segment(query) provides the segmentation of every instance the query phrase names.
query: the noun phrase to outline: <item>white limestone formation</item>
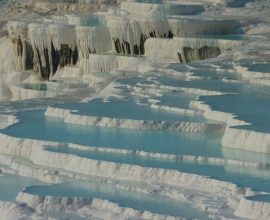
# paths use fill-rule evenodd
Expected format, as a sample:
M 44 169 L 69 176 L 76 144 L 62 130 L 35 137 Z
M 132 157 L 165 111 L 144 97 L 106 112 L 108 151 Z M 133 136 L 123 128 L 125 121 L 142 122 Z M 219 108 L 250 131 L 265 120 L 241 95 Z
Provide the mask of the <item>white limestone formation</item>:
M 226 127 L 225 133 L 222 139 L 222 144 L 227 147 L 238 149 L 263 153 L 270 153 L 270 134 L 268 133 L 257 132 L 252 130 L 241 129 L 241 128 Z
M 241 218 L 252 219 L 259 219 L 266 220 L 270 218 L 270 202 L 254 201 L 247 198 L 242 198 L 235 212 L 235 215 L 241 217 Z
M 137 92 L 139 92 L 143 90 L 144 92 L 148 92 L 154 94 L 154 93 L 158 93 L 162 94 L 162 93 L 170 91 L 177 92 L 186 92 L 184 93 L 190 94 L 202 96 L 214 96 L 227 94 L 222 92 L 217 91 L 200 89 L 196 88 L 184 87 L 178 86 L 180 87 L 163 85 L 155 84 L 150 84 L 136 83 L 138 84 L 134 87 L 132 88 Z
M 168 57 L 174 61 L 187 62 L 206 59 L 211 58 L 215 58 L 223 52 L 230 50 L 241 45 L 242 43 L 241 41 L 233 40 L 207 39 L 209 38 L 186 38 L 176 37 L 172 39 L 157 39 L 151 38 L 146 41 L 145 46 L 145 54 L 148 56 L 155 56 L 160 51 L 162 51 L 164 57 Z
M 163 215 L 152 213 L 148 211 L 141 211 L 129 208 L 122 207 L 115 203 L 109 202 L 110 201 L 94 198 L 85 199 L 83 198 L 66 197 L 46 196 L 41 196 L 35 195 L 25 192 L 20 192 L 15 200 L 22 203 L 26 203 L 28 207 L 34 209 L 35 211 L 42 212 L 51 210 L 56 211 L 56 210 L 61 211 L 78 214 L 87 218 L 96 219 L 108 219 L 112 220 L 116 218 L 123 220 L 131 218 L 140 220 L 138 219 L 146 220 L 150 219 L 163 220 L 179 220 L 183 218 Z
M 12 115 L 6 115 L 0 114 L 0 121 L 1 121 L 0 125 L 0 129 L 3 129 L 19 122 L 19 121 L 16 116 Z
M 178 17 L 174 18 L 168 19 L 168 22 L 171 28 L 172 33 L 176 36 L 181 37 L 185 36 L 189 37 L 193 37 L 197 35 L 202 35 L 200 36 L 209 35 L 219 35 L 230 34 L 238 28 L 240 28 L 240 24 L 236 21 L 232 20 L 217 19 L 213 19 L 189 18 L 190 17 L 185 18 L 185 17 L 179 19 Z
M 13 52 L 13 56 L 8 56 L 11 60 L 14 56 L 13 60 L 16 62 L 16 70 L 25 70 L 27 69 L 26 64 L 27 66 L 27 52 L 30 53 L 29 45 L 26 43 L 29 41 L 28 28 L 28 23 L 26 22 L 15 21 L 13 22 L 8 22 L 7 24 L 7 28 L 9 35 L 9 37 L 12 41 L 13 46 L 13 50 L 10 50 Z
M 136 57 L 126 56 L 107 54 L 90 54 L 89 56 L 88 54 L 88 59 L 85 59 L 81 61 L 80 65 L 83 70 L 84 73 L 87 74 L 102 72 L 109 72 L 113 70 L 120 69 L 122 69 L 131 65 L 139 59 Z
M 97 53 L 108 52 L 112 50 L 112 47 L 110 35 L 109 31 L 107 27 L 98 27 L 80 26 L 76 26 L 76 43 L 79 53 L 79 55 L 80 59 L 87 58 L 89 58 L 89 54 Z
M 210 120 L 213 120 L 222 122 L 227 124 L 227 126 L 245 125 L 249 125 L 250 124 L 242 120 L 236 119 L 234 114 L 218 111 L 211 109 L 211 107 L 202 101 L 192 100 L 190 103 L 190 107 L 196 109 L 197 109 L 203 112 L 204 117 Z
M 151 182 L 157 184 L 168 184 L 172 186 L 179 187 L 191 186 L 195 189 L 199 189 L 205 192 L 210 192 L 218 195 L 239 197 L 247 195 L 252 195 L 251 191 L 247 189 L 237 187 L 236 185 L 228 182 L 225 182 L 194 174 L 184 173 L 178 171 L 162 169 L 150 168 L 135 165 L 112 163 L 114 162 L 100 161 L 67 154 L 52 152 L 44 150 L 42 146 L 46 145 L 48 146 L 52 143 L 28 139 L 24 139 L 11 137 L 1 134 L 0 137 L 4 144 L 0 151 L 3 154 L 18 156 L 23 158 L 27 158 L 35 164 L 38 165 L 58 169 L 62 169 L 71 172 L 78 173 L 85 175 L 109 178 L 116 180 L 130 181 Z M 65 162 L 69 160 L 69 164 Z
M 203 123 L 183 121 L 176 122 L 166 121 L 141 120 L 129 119 L 116 118 L 102 117 L 90 116 L 75 114 L 72 113 L 71 110 L 60 109 L 58 108 L 48 107 L 45 113 L 45 116 L 55 117 L 62 118 L 65 123 L 73 124 L 86 125 L 92 125 L 104 127 L 114 127 L 134 129 L 142 129 L 165 130 L 172 130 L 182 132 L 207 132 L 207 131 L 223 129 L 223 126 L 219 124 L 209 123 Z
M 173 107 L 161 105 L 155 104 L 151 104 L 150 107 L 155 109 L 166 110 L 164 111 L 169 111 L 185 115 L 189 115 L 194 116 L 199 115 L 199 112 L 197 112 L 193 110 L 189 109 L 185 109 Z
M 220 96 L 235 93 L 216 91 L 207 88 L 208 83 L 199 90 L 195 84 L 199 81 L 203 84 L 206 80 L 221 81 L 230 88 L 231 82 L 241 86 L 236 92 L 247 94 L 245 89 L 252 87 L 268 94 L 270 79 L 268 72 L 252 71 L 247 66 L 254 63 L 269 63 L 269 15 L 270 3 L 266 0 L 200 0 L 156 1 L 150 2 L 95 0 L 62 0 L 38 1 L 0 0 L 0 176 L 10 174 L 35 178 L 47 184 L 63 183 L 68 179 L 106 184 L 113 189 L 124 191 L 128 196 L 137 193 L 146 198 L 166 198 L 174 204 L 184 205 L 205 215 L 210 219 L 270 219 L 270 202 L 249 197 L 263 195 L 270 178 L 269 171 L 270 135 L 268 131 L 255 131 L 248 121 L 238 119 L 237 115 L 216 110 L 207 103 L 199 101 L 201 96 Z M 31 186 L 21 190 L 14 201 L 0 201 L 0 219 L 10 220 L 17 219 L 55 219 L 49 215 L 67 218 L 138 220 L 142 219 L 171 220 L 183 218 L 170 216 L 171 209 L 165 207 L 166 216 L 148 211 L 153 202 L 142 211 L 105 200 L 112 198 L 105 194 L 105 199 L 90 198 L 51 196 L 31 193 Z M 24 138 L 27 123 L 22 111 L 39 108 L 47 108 L 43 116 L 33 115 L 49 121 L 42 121 L 45 130 L 50 128 L 52 121 L 68 127 L 68 132 L 78 128 L 84 129 L 84 125 L 112 128 L 157 130 L 167 132 L 183 132 L 183 136 L 190 135 L 176 151 L 181 153 L 170 153 L 142 139 L 147 149 L 125 146 L 110 146 L 89 146 L 66 142 L 50 141 L 38 133 L 31 134 L 37 139 Z M 105 102 L 128 99 L 138 105 L 145 104 L 154 111 L 166 111 L 185 116 L 192 120 L 182 121 L 143 120 L 140 114 L 130 118 L 120 115 L 116 117 L 84 115 L 65 106 L 74 101 L 88 102 L 98 97 Z M 210 156 L 196 143 L 202 143 Z M 178 103 L 183 93 L 189 95 Z M 267 125 L 268 116 L 255 115 L 264 118 Z M 52 107 L 59 102 L 62 108 Z M 230 36 L 241 33 L 245 36 Z M 124 157 L 126 162 L 121 162 L 120 157 Z M 31 99 L 18 102 L 14 100 Z M 221 177 L 220 170 L 226 174 Z M 101 6 L 107 3 L 111 6 Z

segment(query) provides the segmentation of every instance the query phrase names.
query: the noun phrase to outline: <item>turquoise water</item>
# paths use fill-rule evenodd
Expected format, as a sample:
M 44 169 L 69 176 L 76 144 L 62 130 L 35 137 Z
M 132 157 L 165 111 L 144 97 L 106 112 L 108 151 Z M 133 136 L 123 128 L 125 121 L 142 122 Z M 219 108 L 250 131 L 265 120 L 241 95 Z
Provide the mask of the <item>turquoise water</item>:
M 213 133 L 215 134 L 193 134 L 177 132 L 156 131 L 150 130 L 123 129 L 115 128 L 107 128 L 92 126 L 85 126 L 66 124 L 61 120 L 44 116 L 44 111 L 25 111 L 17 114 L 20 120 L 20 122 L 2 131 L 4 133 L 12 136 L 35 139 L 48 140 L 62 142 L 70 142 L 78 144 L 96 146 L 118 148 L 136 150 L 143 150 L 153 152 L 180 154 L 187 154 L 221 156 L 221 152 L 219 134 Z
M 161 97 L 155 97 L 162 102 L 157 104 L 159 104 L 172 107 L 175 107 L 187 109 L 191 108 L 189 106 L 190 101 L 195 98 L 195 96 L 189 95 L 183 94 L 185 93 L 175 92 L 170 92 L 166 93 L 163 93 L 165 94 Z
M 86 20 L 86 25 L 89 26 L 95 26 L 93 27 L 102 26 L 104 24 L 104 20 L 103 22 L 102 19 L 97 16 L 93 16 L 95 15 L 91 16 L 88 16 Z
M 169 112 L 162 110 L 153 109 L 147 105 L 139 105 L 133 102 L 129 101 L 123 101 L 114 99 L 104 102 L 100 99 L 96 99 L 87 103 L 66 103 L 62 105 L 56 105 L 56 107 L 67 109 L 76 110 L 73 114 L 86 115 L 99 117 L 120 118 L 128 119 L 145 120 L 171 121 L 186 121 L 205 122 L 205 119 L 201 117 L 188 116 L 177 113 Z
M 255 201 L 266 202 L 270 203 L 270 195 L 268 194 L 264 195 L 260 195 L 247 197 L 247 199 Z
M 217 72 L 213 68 L 213 70 L 202 69 L 200 70 L 185 70 L 193 73 L 193 75 L 203 77 L 206 79 L 203 79 L 187 81 L 180 76 L 168 76 L 159 74 L 159 75 L 154 76 L 152 80 L 145 80 L 145 78 L 138 77 L 134 77 L 130 79 L 119 80 L 118 83 L 129 85 L 133 87 L 137 85 L 139 83 L 147 85 L 150 84 L 159 84 L 167 86 L 179 87 L 190 88 L 194 88 L 207 90 L 211 90 L 230 93 L 234 92 L 238 92 L 242 89 L 243 85 L 241 82 L 227 82 L 219 80 L 223 78 L 234 80 L 238 79 L 239 75 L 238 77 L 235 73 L 226 72 L 226 71 L 221 72 Z M 183 71 L 187 67 L 180 65 L 174 64 L 168 67 L 177 71 Z M 210 77 L 210 79 L 206 78 L 206 77 Z
M 172 161 L 165 159 L 146 158 L 132 155 L 123 155 L 115 153 L 107 153 L 91 152 L 82 150 L 78 150 L 66 147 L 47 147 L 47 151 L 69 154 L 76 155 L 82 157 L 98 160 L 103 160 L 118 163 L 137 165 L 146 167 L 150 167 L 167 169 L 207 176 L 220 180 L 228 182 L 232 182 L 240 186 L 249 187 L 255 190 L 265 191 L 270 192 L 270 172 L 262 176 L 260 168 L 242 168 L 241 172 L 237 171 L 238 167 L 226 165 L 227 166 L 222 166 L 203 164 L 194 162 L 190 162 Z M 248 173 L 253 169 L 252 176 Z M 270 170 L 266 168 L 265 173 Z
M 137 83 L 141 83 L 145 81 L 145 77 L 141 77 L 137 76 L 138 77 L 134 77 L 123 79 L 121 79 L 117 80 L 118 83 L 125 86 L 130 86 L 134 87 Z
M 240 35 L 234 34 L 227 34 L 223 35 L 203 35 L 198 37 L 201 38 L 205 38 L 214 39 L 229 40 L 248 40 L 250 37 L 246 35 L 244 35 L 238 34 Z M 195 38 L 199 36 L 194 36 Z
M 105 199 L 118 204 L 123 207 L 129 207 L 133 208 L 137 210 L 147 210 L 155 213 L 176 216 L 185 216 L 191 218 L 208 219 L 206 214 L 195 209 L 186 204 L 167 198 L 164 196 L 161 197 L 154 192 L 149 195 L 145 195 L 140 193 L 128 191 L 120 190 L 116 188 L 114 184 L 109 184 L 98 182 L 91 182 L 71 180 L 64 183 L 47 186 L 36 186 L 28 187 L 25 191 L 31 194 L 45 195 L 58 196 L 75 197 L 90 198 L 94 197 L 95 198 Z
M 184 70 L 181 64 L 172 64 L 167 67 L 170 69 L 172 69 L 178 71 L 186 71 L 193 72 L 191 73 L 195 76 L 205 77 L 215 79 L 220 79 L 224 78 L 228 79 L 235 80 L 239 79 L 239 75 L 235 73 L 234 73 L 224 70 L 217 71 L 216 69 L 210 66 L 204 65 L 205 66 L 201 65 L 191 64 L 191 67 L 194 67 L 194 69 L 188 69 Z
M 258 163 L 262 163 L 266 165 L 266 168 L 262 167 L 264 166 L 260 166 L 257 168 L 263 170 L 268 169 L 270 168 L 268 168 L 270 161 L 270 154 L 260 153 L 249 151 L 245 151 L 233 148 L 229 148 L 223 147 L 222 149 L 222 153 L 225 158 L 228 158 L 236 160 L 245 161 L 249 161 Z
M 269 95 L 270 93 L 270 89 L 266 87 L 258 87 L 250 85 L 246 85 L 239 93 L 235 94 L 219 96 L 206 97 L 202 97 L 201 100 L 204 101 L 211 106 L 215 110 L 227 112 L 231 113 L 235 113 L 239 119 L 252 123 L 252 125 L 245 126 L 241 126 L 241 128 L 250 129 L 261 132 L 269 132 L 270 130 L 269 124 L 265 122 L 270 121 L 270 112 L 265 109 L 270 109 L 270 99 Z M 230 105 L 227 104 L 229 101 Z
M 181 79 L 164 76 L 163 77 L 159 77 L 155 80 L 157 81 L 161 84 L 167 86 L 181 87 L 190 88 L 194 88 L 208 90 L 212 90 L 216 91 L 232 93 L 233 92 L 238 92 L 242 87 L 242 83 L 237 83 L 226 82 L 218 80 L 207 80 L 209 79 L 198 80 L 186 81 Z M 147 84 L 151 84 L 154 82 L 150 82 L 146 81 L 143 83 Z
M 24 83 L 20 84 L 20 86 L 26 89 L 34 90 L 47 91 L 48 89 L 48 85 L 45 83 L 34 83 L 36 84 L 32 83 Z
M 26 187 L 28 186 L 35 185 L 39 185 L 43 184 L 39 181 L 33 178 L 19 176 L 17 175 L 5 174 L 1 174 L 0 177 L 0 200 L 5 201 L 14 201 L 18 193 Z
M 205 10 L 204 6 L 203 5 L 189 4 L 191 5 L 178 3 L 174 3 L 172 4 L 167 4 L 166 7 L 166 13 L 169 15 L 198 15 L 204 12 Z
M 249 71 L 260 72 L 265 73 L 269 73 L 270 75 L 270 63 L 257 63 L 251 64 L 249 63 L 247 64 L 248 63 L 244 64 L 241 66 L 247 67 Z
M 62 83 L 50 82 L 48 83 L 22 83 L 19 85 L 23 88 L 31 90 L 48 91 L 46 90 L 55 91 L 59 91 L 63 89 L 65 89 L 63 88 L 68 86 Z
M 231 0 L 227 2 L 227 7 L 244 7 L 248 2 L 252 2 L 255 0 L 240 0 L 234 1 L 236 0 Z
M 44 117 L 44 111 L 28 111 L 19 113 L 20 123 L 13 125 L 2 132 L 12 136 L 36 139 L 49 140 L 63 142 L 69 142 L 86 145 L 95 146 L 117 148 L 155 152 L 170 154 L 181 154 L 207 156 L 223 157 L 221 150 L 219 134 L 187 134 L 176 132 L 155 131 L 145 130 L 106 128 L 102 128 L 91 126 L 79 126 L 66 124 L 59 120 Z M 260 178 L 260 173 L 256 174 L 256 168 L 252 176 L 248 175 L 249 170 L 240 172 L 230 172 L 229 167 L 218 166 L 189 163 L 175 162 L 169 161 L 114 154 L 81 151 L 67 148 L 48 148 L 52 151 L 72 154 L 80 156 L 94 159 L 111 161 L 119 163 L 124 163 L 140 165 L 150 167 L 171 169 L 203 175 L 210 176 L 221 180 L 230 181 L 242 186 L 252 187 L 254 189 L 268 191 L 270 187 L 269 177 Z
M 205 134 L 193 134 L 187 133 L 130 129 L 108 128 L 67 124 L 59 119 L 44 116 L 44 110 L 35 110 L 16 113 L 21 122 L 1 131 L 6 134 L 17 137 L 73 143 L 93 146 L 137 150 L 170 154 L 176 154 L 197 155 L 211 157 L 228 157 L 221 148 L 220 141 L 222 134 L 217 132 Z M 173 170 L 206 176 L 227 182 L 231 182 L 243 187 L 248 187 L 256 191 L 270 192 L 270 173 L 268 167 L 248 168 L 240 168 L 236 166 L 209 165 L 192 162 L 171 161 L 163 159 L 144 158 L 132 155 L 122 155 L 114 153 L 102 153 L 77 150 L 65 147 L 47 147 L 47 150 L 57 153 L 64 153 L 97 160 Z M 75 181 L 47 186 L 36 186 L 28 187 L 25 191 L 33 194 L 63 196 L 94 197 L 108 200 L 119 204 L 124 207 L 130 207 L 140 210 L 146 210 L 157 213 L 203 219 L 207 219 L 206 215 L 195 210 L 188 205 L 162 197 L 155 193 L 147 195 L 120 190 L 109 184 Z M 65 103 L 54 106 L 59 107 L 79 110 L 79 114 L 116 117 L 128 117 L 150 119 L 179 120 L 181 116 L 161 111 L 154 111 L 145 105 L 137 105 L 130 99 L 123 101 L 112 98 L 107 102 L 103 102 L 100 98 L 88 103 Z M 240 85 L 235 89 L 239 94 L 219 96 L 201 97 L 202 100 L 206 101 L 217 108 L 219 104 L 222 110 L 240 111 L 238 113 L 249 118 L 256 116 L 252 112 L 258 112 L 257 108 L 264 102 L 268 103 L 268 90 L 247 85 Z M 195 98 L 179 93 L 166 93 L 160 98 L 163 104 L 181 107 L 188 106 L 189 100 Z M 154 80 L 171 83 L 182 84 L 182 80 L 173 79 L 170 81 L 168 77 L 157 76 Z M 203 80 L 209 82 L 203 88 L 215 87 L 221 84 L 213 85 L 218 80 Z M 255 105 L 249 111 L 242 110 L 243 106 L 251 103 Z M 235 99 L 230 106 L 223 104 L 239 95 L 239 99 Z M 255 93 L 262 98 L 253 100 L 251 94 Z M 232 85 L 224 83 L 224 89 Z M 262 123 L 261 116 L 255 120 Z M 234 152 L 241 157 L 242 152 Z M 245 97 L 244 101 L 240 101 L 240 97 Z M 192 81 L 194 86 L 200 85 Z M 36 185 L 34 182 L 26 185 Z M 28 102 L 23 102 L 26 107 Z M 223 99 L 228 96 L 228 100 Z
M 203 78 L 208 78 L 214 80 L 220 80 L 224 79 L 233 80 L 239 80 L 239 76 L 233 73 L 228 72 L 224 71 L 216 72 L 218 71 L 214 70 L 200 69 L 201 70 L 196 70 L 192 71 L 194 76 L 199 76 Z

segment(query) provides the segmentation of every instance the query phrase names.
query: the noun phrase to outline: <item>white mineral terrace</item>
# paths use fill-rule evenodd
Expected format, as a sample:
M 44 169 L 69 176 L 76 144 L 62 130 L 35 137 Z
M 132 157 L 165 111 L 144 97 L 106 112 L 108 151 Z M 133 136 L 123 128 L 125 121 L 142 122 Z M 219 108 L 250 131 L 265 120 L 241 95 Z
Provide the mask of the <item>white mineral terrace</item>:
M 270 72 L 270 2 L 266 0 L 131 0 L 127 1 L 97 0 L 0 0 L 0 220 L 35 219 L 118 220 L 243 219 L 266 220 L 270 219 Z

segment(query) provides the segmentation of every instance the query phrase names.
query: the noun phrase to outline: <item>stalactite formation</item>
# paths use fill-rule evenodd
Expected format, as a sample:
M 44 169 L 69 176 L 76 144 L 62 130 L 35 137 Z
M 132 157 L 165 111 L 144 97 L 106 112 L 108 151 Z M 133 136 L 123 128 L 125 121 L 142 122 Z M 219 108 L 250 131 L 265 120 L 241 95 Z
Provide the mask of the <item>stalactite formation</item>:
M 149 50 L 153 51 L 161 47 L 160 43 L 160 39 L 171 39 L 176 43 L 171 50 L 178 58 L 180 62 L 191 62 L 197 60 L 211 58 L 218 56 L 222 51 L 219 45 L 213 44 L 212 40 L 206 41 L 200 39 L 188 41 L 189 37 L 184 41 L 179 42 L 175 41 L 179 35 L 204 34 L 213 33 L 213 29 L 218 33 L 229 31 L 228 24 L 231 22 L 226 20 L 222 26 L 220 21 L 208 20 L 204 23 L 200 22 L 195 19 L 183 19 L 177 20 L 166 17 L 165 8 L 157 4 L 149 4 L 130 2 L 121 3 L 121 9 L 131 13 L 136 9 L 138 14 L 131 18 L 126 15 L 122 16 L 118 12 L 107 15 L 102 19 L 106 22 L 100 22 L 96 27 L 96 19 L 92 26 L 85 25 L 86 19 L 80 19 L 83 25 L 74 25 L 76 19 L 74 17 L 63 17 L 59 16 L 55 17 L 54 23 L 33 23 L 9 21 L 7 25 L 8 33 L 13 42 L 15 54 L 17 58 L 17 69 L 22 71 L 31 69 L 38 70 L 43 79 L 47 80 L 61 68 L 65 66 L 78 65 L 82 65 L 83 60 L 88 60 L 91 54 L 108 53 L 115 53 L 121 55 L 148 55 Z M 158 39 L 150 48 L 145 43 L 152 39 Z M 211 25 L 206 26 L 210 21 Z M 201 42 L 206 42 L 198 46 Z

